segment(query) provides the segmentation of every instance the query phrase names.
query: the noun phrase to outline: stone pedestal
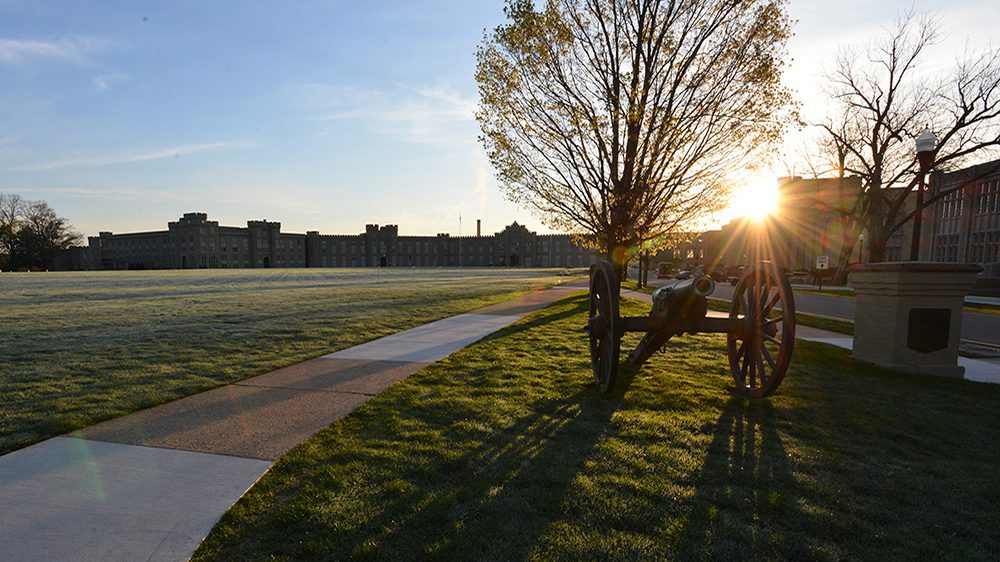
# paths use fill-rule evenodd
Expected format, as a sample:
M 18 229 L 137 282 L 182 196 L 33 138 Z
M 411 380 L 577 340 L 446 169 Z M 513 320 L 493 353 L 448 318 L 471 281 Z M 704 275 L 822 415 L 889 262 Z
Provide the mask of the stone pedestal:
M 964 298 L 974 286 L 980 267 L 975 265 L 925 262 L 890 262 L 858 265 L 851 267 L 850 280 L 857 295 L 853 347 L 853 358 L 906 372 L 962 378 L 965 369 L 957 364 Z

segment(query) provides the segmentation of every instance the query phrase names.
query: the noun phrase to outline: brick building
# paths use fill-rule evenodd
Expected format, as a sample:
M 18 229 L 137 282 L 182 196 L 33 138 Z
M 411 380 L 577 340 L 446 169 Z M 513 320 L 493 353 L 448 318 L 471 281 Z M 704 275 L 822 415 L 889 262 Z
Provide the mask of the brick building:
M 940 193 L 965 183 L 969 183 L 965 187 L 944 197 L 925 212 L 920 252 L 921 259 L 928 261 L 977 264 L 984 268 L 984 277 L 1000 277 L 1000 159 L 950 173 L 935 174 L 932 178 L 930 194 Z
M 977 264 L 983 268 L 980 278 L 1000 279 L 1000 159 L 948 173 L 936 173 L 931 176 L 925 198 L 968 184 L 924 209 L 919 255 L 921 261 Z M 765 254 L 789 269 L 813 269 L 818 255 L 827 255 L 834 265 L 845 243 L 854 243 L 851 262 L 868 262 L 868 248 L 864 239 L 854 239 L 856 232 L 846 228 L 837 210 L 852 207 L 851 195 L 861 193 L 860 178 L 837 178 L 805 179 L 793 177 L 778 179 L 779 206 L 765 226 L 767 230 Z M 746 263 L 748 234 L 754 231 L 754 224 L 746 219 L 738 219 L 715 232 L 704 233 L 699 239 L 707 242 L 702 250 L 706 263 L 739 264 Z M 909 261 L 914 226 L 912 219 L 890 236 L 885 249 L 885 261 Z M 902 219 L 915 209 L 916 191 L 910 191 L 897 216 Z

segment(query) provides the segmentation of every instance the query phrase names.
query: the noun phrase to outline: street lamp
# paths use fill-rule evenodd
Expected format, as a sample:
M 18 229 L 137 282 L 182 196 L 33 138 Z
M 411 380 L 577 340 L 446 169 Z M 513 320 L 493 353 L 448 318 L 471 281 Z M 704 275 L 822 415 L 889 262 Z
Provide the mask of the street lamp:
M 917 136 L 915 143 L 915 148 L 919 166 L 918 176 L 919 180 L 914 221 L 910 261 L 917 261 L 919 256 L 922 220 L 923 196 L 925 184 L 925 175 L 933 162 L 938 140 L 934 133 L 926 129 Z
M 863 252 L 863 247 L 865 239 L 865 234 L 862 232 L 859 236 L 859 256 L 858 263 L 864 263 Z

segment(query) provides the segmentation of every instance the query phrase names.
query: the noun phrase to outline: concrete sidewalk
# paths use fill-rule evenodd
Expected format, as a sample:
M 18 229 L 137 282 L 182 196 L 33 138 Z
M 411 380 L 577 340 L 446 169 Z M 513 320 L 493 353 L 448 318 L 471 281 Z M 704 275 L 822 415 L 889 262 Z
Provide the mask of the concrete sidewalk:
M 0 457 L 0 560 L 187 560 L 218 519 L 281 455 L 401 379 L 573 292 L 586 290 L 585 280 L 529 294 L 515 300 L 435 322 L 282 369 L 89 427 L 70 436 L 57 437 Z

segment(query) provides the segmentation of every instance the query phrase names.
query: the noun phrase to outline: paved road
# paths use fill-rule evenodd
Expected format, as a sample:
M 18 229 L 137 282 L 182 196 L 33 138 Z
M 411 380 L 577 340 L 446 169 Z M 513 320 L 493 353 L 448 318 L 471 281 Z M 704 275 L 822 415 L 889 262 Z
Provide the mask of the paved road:
M 819 314 L 853 321 L 855 314 L 855 298 L 851 296 L 837 296 L 808 293 L 796 291 L 795 296 L 796 309 L 800 312 Z M 994 314 L 970 312 L 966 311 L 963 315 L 961 338 L 1000 346 L 1000 315 Z M 732 296 L 734 287 L 727 283 L 718 283 L 713 296 L 729 300 Z M 673 280 L 650 281 L 652 285 L 670 284 Z

